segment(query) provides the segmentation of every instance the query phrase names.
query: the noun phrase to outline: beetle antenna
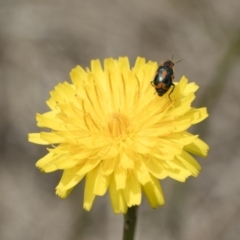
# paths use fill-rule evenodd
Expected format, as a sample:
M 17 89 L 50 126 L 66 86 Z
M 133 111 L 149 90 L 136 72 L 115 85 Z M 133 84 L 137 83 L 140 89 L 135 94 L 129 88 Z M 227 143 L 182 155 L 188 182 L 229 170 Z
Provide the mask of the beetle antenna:
M 171 61 L 173 62 L 173 59 L 174 53 L 172 53 L 172 57 Z
M 182 59 L 178 61 L 173 64 L 176 64 L 180 62 L 184 60 Z

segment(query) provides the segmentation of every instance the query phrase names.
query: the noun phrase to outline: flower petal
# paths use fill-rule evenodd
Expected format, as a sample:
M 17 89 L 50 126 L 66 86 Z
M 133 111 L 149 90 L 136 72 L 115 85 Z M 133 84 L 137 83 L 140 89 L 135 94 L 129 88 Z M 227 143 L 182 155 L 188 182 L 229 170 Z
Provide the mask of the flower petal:
M 40 133 L 30 133 L 32 134 L 28 134 L 28 138 L 29 142 L 30 142 L 43 145 L 49 145 L 49 143 L 41 138 L 40 135 Z
M 201 139 L 197 138 L 194 142 L 184 147 L 185 150 L 189 152 L 202 157 L 206 157 L 208 153 L 209 150 L 209 146 L 203 141 Z
M 123 190 L 118 190 L 117 187 L 115 178 L 112 176 L 110 180 L 109 191 L 109 193 L 111 201 L 112 207 L 115 213 L 126 213 L 127 211 L 127 206 L 126 201 L 125 199 Z
M 201 167 L 197 161 L 189 154 L 185 151 L 182 151 L 182 154 L 177 156 L 177 157 L 182 164 L 186 166 L 189 171 L 191 172 L 194 177 L 196 177 L 201 170 Z
M 102 171 L 101 172 L 102 164 L 98 164 L 100 165 L 97 168 L 97 175 L 96 180 L 94 184 L 93 194 L 94 193 L 96 195 L 103 196 L 106 192 L 109 186 L 109 184 L 110 176 L 108 175 L 104 175 Z
M 133 172 L 131 172 L 128 174 L 127 181 L 127 186 L 124 190 L 124 193 L 127 205 L 129 207 L 137 205 L 140 205 L 141 201 L 141 189 L 140 184 Z
M 116 184 L 116 188 L 117 190 L 121 189 L 125 189 L 126 185 L 127 174 L 127 170 L 126 170 L 119 166 L 120 167 L 116 167 L 114 172 L 114 176 Z
M 158 180 L 155 177 L 151 176 L 151 181 L 146 184 L 142 186 L 142 188 L 146 196 L 148 201 L 152 208 L 156 208 L 164 204 L 165 202 L 162 190 Z
M 86 179 L 84 191 L 84 202 L 83 206 L 85 210 L 90 211 L 94 200 L 95 199 L 94 188 L 95 184 L 98 174 L 98 169 L 97 167 L 90 171 L 89 171 L 86 177 Z

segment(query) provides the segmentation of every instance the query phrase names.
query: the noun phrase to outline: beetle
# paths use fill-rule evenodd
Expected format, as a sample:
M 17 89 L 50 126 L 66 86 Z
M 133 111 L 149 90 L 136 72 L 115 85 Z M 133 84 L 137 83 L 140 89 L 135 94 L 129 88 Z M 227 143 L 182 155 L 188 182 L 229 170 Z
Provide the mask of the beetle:
M 172 60 L 167 60 L 162 62 L 159 66 L 153 81 L 152 80 L 151 84 L 155 89 L 159 96 L 163 96 L 170 88 L 172 85 L 173 87 L 171 91 L 168 96 L 169 96 L 170 102 L 171 100 L 170 96 L 173 91 L 175 87 L 175 86 L 173 82 L 174 76 L 174 72 L 173 68 L 175 64 L 180 62 L 184 59 L 182 59 L 174 63 L 173 60 L 173 54 L 172 56 Z
M 166 60 L 160 64 L 158 68 L 155 76 L 153 81 L 151 81 L 151 84 L 155 89 L 158 96 L 162 96 L 169 90 L 172 85 L 173 87 L 171 91 L 168 96 L 169 96 L 170 102 L 171 100 L 170 96 L 173 91 L 175 87 L 174 83 L 173 82 L 174 76 L 174 72 L 173 68 L 175 64 L 174 63 L 172 60 Z

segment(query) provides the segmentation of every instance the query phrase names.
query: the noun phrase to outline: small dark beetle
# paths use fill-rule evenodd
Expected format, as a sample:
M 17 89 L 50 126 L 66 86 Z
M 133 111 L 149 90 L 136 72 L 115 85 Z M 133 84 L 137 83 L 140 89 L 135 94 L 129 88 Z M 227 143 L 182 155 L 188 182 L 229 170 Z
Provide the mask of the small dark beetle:
M 163 96 L 170 88 L 172 85 L 173 87 L 168 96 L 169 96 L 170 102 L 171 100 L 170 96 L 173 91 L 175 87 L 175 86 L 173 82 L 174 76 L 174 72 L 173 68 L 176 63 L 178 63 L 184 59 L 182 59 L 174 63 L 173 60 L 173 54 L 172 56 L 172 60 L 167 60 L 161 63 L 159 66 L 153 81 L 152 80 L 151 85 L 155 88 L 156 92 L 159 96 Z
M 168 96 L 169 96 L 170 102 L 171 100 L 170 96 L 173 91 L 175 86 L 173 82 L 174 77 L 174 73 L 173 69 L 174 65 L 174 62 L 170 60 L 165 60 L 167 61 L 163 62 L 160 64 L 154 79 L 151 83 L 151 84 L 155 89 L 157 93 L 159 96 L 163 96 L 170 88 L 172 85 L 173 87 L 171 91 Z

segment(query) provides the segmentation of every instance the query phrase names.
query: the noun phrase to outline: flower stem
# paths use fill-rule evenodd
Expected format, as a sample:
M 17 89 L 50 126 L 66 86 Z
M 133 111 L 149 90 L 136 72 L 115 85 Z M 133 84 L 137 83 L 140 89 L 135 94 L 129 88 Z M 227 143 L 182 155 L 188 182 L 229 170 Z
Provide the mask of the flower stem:
M 134 238 L 135 229 L 137 218 L 137 211 L 138 207 L 136 206 L 134 206 L 130 208 L 129 207 L 127 212 L 124 216 L 124 220 L 123 235 L 123 240 L 133 240 Z

